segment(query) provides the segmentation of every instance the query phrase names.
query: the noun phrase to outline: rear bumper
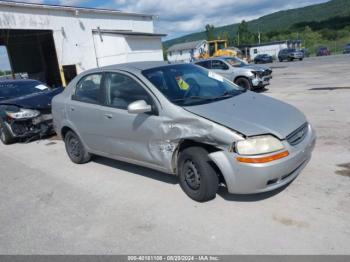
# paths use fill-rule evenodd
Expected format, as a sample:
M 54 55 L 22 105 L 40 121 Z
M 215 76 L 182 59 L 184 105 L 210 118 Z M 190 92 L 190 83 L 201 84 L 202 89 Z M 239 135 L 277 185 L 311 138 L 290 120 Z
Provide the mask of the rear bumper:
M 289 152 L 289 156 L 282 159 L 263 164 L 246 164 L 236 161 L 237 154 L 226 151 L 214 152 L 208 156 L 214 161 L 221 171 L 225 179 L 228 190 L 230 193 L 241 194 L 251 194 L 272 191 L 289 183 L 297 177 L 311 159 L 312 152 L 314 148 L 316 140 L 316 135 L 310 125 L 308 134 L 302 142 L 296 146 L 291 146 L 285 141 L 283 142 L 286 148 Z

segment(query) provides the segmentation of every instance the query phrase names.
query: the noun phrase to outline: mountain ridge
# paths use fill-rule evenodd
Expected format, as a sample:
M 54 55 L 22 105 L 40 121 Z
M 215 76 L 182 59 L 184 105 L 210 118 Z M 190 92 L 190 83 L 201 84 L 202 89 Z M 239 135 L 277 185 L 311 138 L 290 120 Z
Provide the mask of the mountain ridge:
M 337 16 L 350 16 L 350 0 L 331 0 L 327 2 L 298 8 L 278 11 L 247 22 L 249 29 L 253 32 L 257 32 L 258 26 L 262 33 L 266 32 L 277 31 L 290 28 L 294 24 L 302 22 L 321 21 Z M 175 44 L 180 43 L 204 39 L 206 39 L 206 35 L 204 31 L 202 31 L 169 40 L 163 42 L 163 45 L 166 49 Z M 216 27 L 214 32 L 216 36 L 220 35 L 221 33 L 226 32 L 231 36 L 236 35 L 238 29 L 239 23 Z

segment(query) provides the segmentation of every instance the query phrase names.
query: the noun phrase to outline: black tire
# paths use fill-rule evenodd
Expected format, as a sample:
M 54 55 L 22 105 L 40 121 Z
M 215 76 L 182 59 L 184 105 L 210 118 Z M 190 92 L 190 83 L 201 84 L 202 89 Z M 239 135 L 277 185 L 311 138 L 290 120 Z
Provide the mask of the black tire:
M 281 58 L 279 58 L 279 62 L 283 62 L 283 59 Z
M 13 137 L 8 129 L 8 127 L 2 122 L 0 122 L 0 140 L 1 140 L 3 144 L 8 145 L 12 144 L 17 140 L 14 138 Z
M 204 202 L 215 199 L 219 184 L 219 180 L 218 175 L 210 163 L 210 159 L 208 157 L 208 152 L 204 149 L 200 147 L 191 147 L 186 149 L 181 152 L 178 161 L 178 170 L 179 182 L 182 189 L 190 198 L 196 201 L 200 202 Z
M 302 58 L 298 59 L 301 61 L 304 59 Z
M 68 155 L 72 162 L 76 163 L 77 164 L 83 164 L 89 162 L 91 159 L 91 155 L 85 148 L 79 137 L 74 132 L 70 131 L 68 131 L 64 138 L 66 150 Z
M 236 84 L 241 87 L 247 90 L 251 90 L 252 88 L 250 81 L 246 78 L 242 77 L 240 77 L 236 79 L 235 84 Z

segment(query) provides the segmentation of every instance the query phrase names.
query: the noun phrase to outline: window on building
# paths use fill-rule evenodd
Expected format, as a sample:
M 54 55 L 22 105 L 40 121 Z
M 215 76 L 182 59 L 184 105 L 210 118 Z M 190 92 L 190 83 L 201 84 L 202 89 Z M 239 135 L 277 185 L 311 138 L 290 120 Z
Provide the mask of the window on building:
M 258 52 L 258 50 L 256 49 L 254 49 L 254 54 L 257 54 Z

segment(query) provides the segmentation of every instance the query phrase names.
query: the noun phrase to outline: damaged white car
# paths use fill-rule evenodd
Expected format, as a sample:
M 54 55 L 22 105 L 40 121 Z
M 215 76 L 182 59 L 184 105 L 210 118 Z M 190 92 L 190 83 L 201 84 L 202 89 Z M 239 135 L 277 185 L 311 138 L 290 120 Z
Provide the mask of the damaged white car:
M 99 155 L 144 166 L 178 176 L 181 187 L 188 196 L 197 201 L 207 201 L 215 198 L 219 185 L 225 185 L 230 193 L 247 194 L 270 191 L 285 185 L 294 180 L 310 159 L 315 143 L 315 133 L 303 114 L 292 106 L 260 94 L 256 94 L 239 87 L 221 76 L 200 67 L 190 64 L 169 64 L 165 62 L 141 62 L 106 67 L 87 71 L 73 80 L 62 94 L 55 97 L 53 101 L 53 117 L 56 130 L 64 139 L 68 155 L 73 162 L 80 164 L 88 162 L 93 154 Z

